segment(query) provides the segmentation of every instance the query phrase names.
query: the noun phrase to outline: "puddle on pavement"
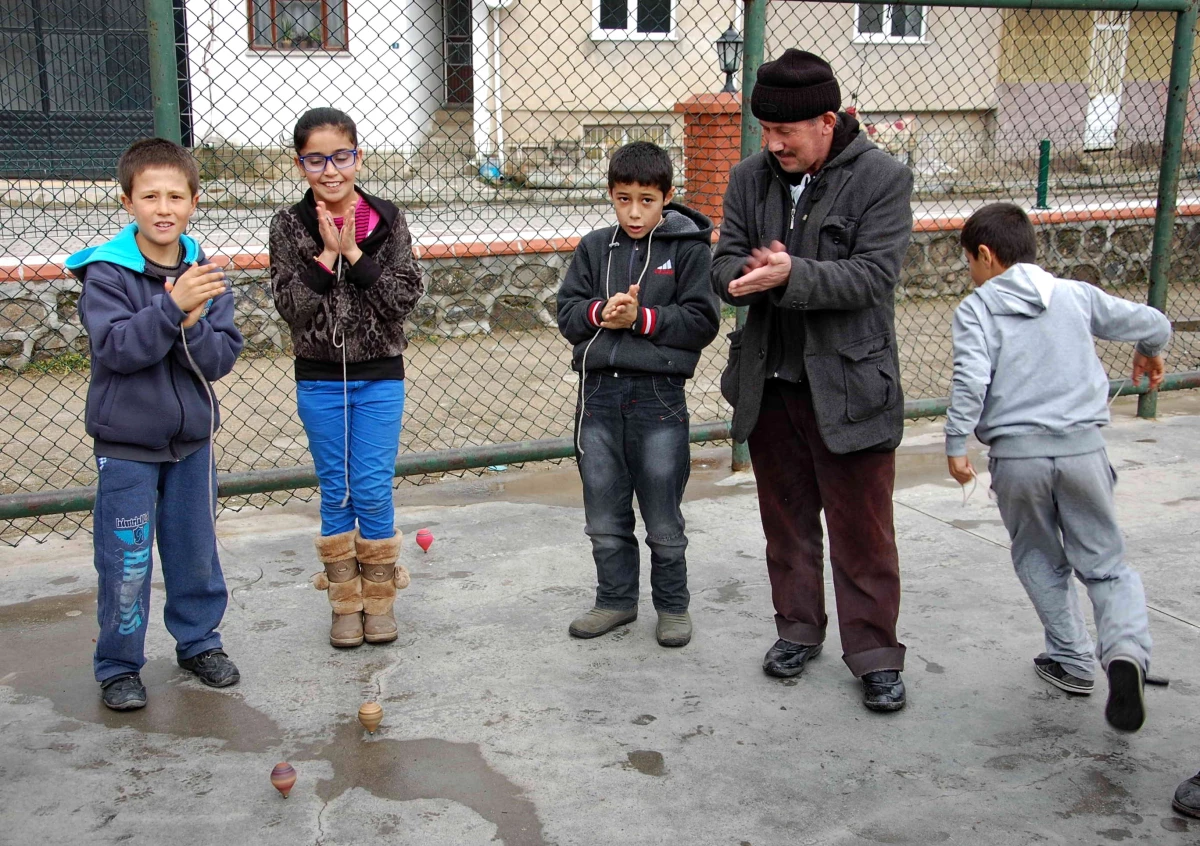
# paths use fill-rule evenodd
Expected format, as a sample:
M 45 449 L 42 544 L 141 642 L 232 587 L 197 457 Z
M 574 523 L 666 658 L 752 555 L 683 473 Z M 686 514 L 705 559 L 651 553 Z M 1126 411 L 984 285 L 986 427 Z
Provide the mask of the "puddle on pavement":
M 339 724 L 331 740 L 310 745 L 294 753 L 294 760 L 314 759 L 327 760 L 333 764 L 333 779 L 318 781 L 316 794 L 326 802 L 355 787 L 362 787 L 380 798 L 402 801 L 422 799 L 444 799 L 467 806 L 497 827 L 497 837 L 507 846 L 541 846 L 544 842 L 542 827 L 534 806 L 517 786 L 487 764 L 477 744 L 460 743 L 431 738 L 399 741 L 379 736 L 367 739 L 366 733 L 357 722 Z
M 150 660 L 141 672 L 152 701 L 151 706 L 135 712 L 118 713 L 109 710 L 100 703 L 99 691 L 92 674 L 93 639 L 97 632 L 95 620 L 95 591 L 35 600 L 0 608 L 0 633 L 7 646 L 0 654 L 0 682 L 20 693 L 51 700 L 55 711 L 63 717 L 113 728 L 128 727 L 146 733 L 160 733 L 183 737 L 210 737 L 224 740 L 231 751 L 264 752 L 280 742 L 281 732 L 272 720 L 247 705 L 237 693 L 212 691 L 187 682 L 188 676 L 169 659 Z
M 665 771 L 664 758 L 660 752 L 649 750 L 641 750 L 628 753 L 626 767 L 651 776 L 663 776 Z
M 378 737 L 365 741 L 358 723 L 338 725 L 332 739 L 308 744 L 293 752 L 283 748 L 283 732 L 271 718 L 247 704 L 235 690 L 211 691 L 194 682 L 169 659 L 151 660 L 142 671 L 151 701 L 146 709 L 122 713 L 107 710 L 101 703 L 92 672 L 93 639 L 96 634 L 94 590 L 0 607 L 0 637 L 6 645 L 0 653 L 0 682 L 20 695 L 50 700 L 57 715 L 73 721 L 142 732 L 221 740 L 230 752 L 264 753 L 276 749 L 295 760 L 328 760 L 333 766 L 333 779 L 318 782 L 317 793 L 326 802 L 354 787 L 361 787 L 382 798 L 403 801 L 418 799 L 445 799 L 465 805 L 495 825 L 506 846 L 539 846 L 545 842 L 534 804 L 522 796 L 521 789 L 487 764 L 478 745 L 429 738 L 403 741 Z M 246 776 L 257 784 L 263 775 L 257 771 Z

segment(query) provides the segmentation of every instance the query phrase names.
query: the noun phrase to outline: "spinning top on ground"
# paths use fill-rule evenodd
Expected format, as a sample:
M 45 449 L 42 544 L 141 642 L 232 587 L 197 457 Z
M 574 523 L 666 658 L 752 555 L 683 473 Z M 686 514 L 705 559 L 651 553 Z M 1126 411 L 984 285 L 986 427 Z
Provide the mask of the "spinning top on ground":
M 297 776 L 295 769 L 288 762 L 280 762 L 273 768 L 270 778 L 272 785 L 281 793 L 284 798 L 287 798 L 291 789 L 296 782 Z
M 428 528 L 423 528 L 417 531 L 415 538 L 417 545 L 421 547 L 423 551 L 427 552 L 434 540 L 434 538 L 431 532 Z
M 359 707 L 358 714 L 358 720 L 369 732 L 373 734 L 381 722 L 383 715 L 383 710 L 379 704 L 374 702 L 368 702 Z

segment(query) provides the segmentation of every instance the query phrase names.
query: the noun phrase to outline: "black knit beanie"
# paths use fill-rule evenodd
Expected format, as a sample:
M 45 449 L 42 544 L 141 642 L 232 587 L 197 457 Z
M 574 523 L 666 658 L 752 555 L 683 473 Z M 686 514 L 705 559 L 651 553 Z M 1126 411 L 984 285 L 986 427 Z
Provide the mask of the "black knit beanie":
M 776 60 L 763 63 L 758 70 L 751 98 L 751 112 L 756 118 L 770 122 L 787 123 L 807 120 L 828 112 L 837 112 L 841 104 L 839 87 L 830 66 L 826 61 L 811 53 L 790 48 Z

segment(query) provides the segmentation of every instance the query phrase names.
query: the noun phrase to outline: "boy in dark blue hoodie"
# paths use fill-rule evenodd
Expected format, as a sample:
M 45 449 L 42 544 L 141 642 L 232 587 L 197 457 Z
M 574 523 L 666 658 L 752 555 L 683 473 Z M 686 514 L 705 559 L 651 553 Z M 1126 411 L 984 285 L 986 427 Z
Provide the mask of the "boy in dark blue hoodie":
M 702 349 L 717 336 L 720 308 L 710 285 L 712 223 L 703 215 L 672 202 L 672 165 L 667 152 L 650 143 L 635 142 L 620 148 L 611 159 L 607 183 L 618 223 L 583 237 L 557 296 L 557 318 L 561 333 L 574 345 L 572 367 L 580 373 L 580 391 L 575 421 L 576 450 L 583 486 L 587 535 L 591 539 L 598 580 L 595 606 L 570 624 L 569 634 L 583 639 L 598 636 L 636 619 L 640 566 L 631 497 L 636 493 L 651 554 L 652 601 L 658 614 L 656 637 L 661 646 L 685 646 L 692 636 L 685 554 L 687 543 L 680 505 L 690 469 L 689 420 L 684 384 L 693 374 Z
M 219 265 L 207 263 L 196 241 L 183 233 L 199 199 L 199 170 L 188 150 L 159 137 L 135 142 L 117 163 L 122 203 L 135 220 L 111 241 L 70 256 L 66 267 L 84 283 L 78 310 L 90 342 L 91 372 L 84 426 L 94 440 L 98 477 L 93 528 L 99 628 L 93 667 L 106 707 L 126 711 L 146 705 L 146 692 L 141 680 L 151 581 L 152 543 L 157 540 L 166 592 L 164 623 L 176 641 L 177 662 L 212 687 L 236 684 L 240 674 L 225 653 L 217 629 L 227 604 L 227 592 L 218 558 L 215 531 L 215 474 L 211 443 L 220 419 L 211 383 L 230 372 L 244 342 L 233 322 L 234 300 Z

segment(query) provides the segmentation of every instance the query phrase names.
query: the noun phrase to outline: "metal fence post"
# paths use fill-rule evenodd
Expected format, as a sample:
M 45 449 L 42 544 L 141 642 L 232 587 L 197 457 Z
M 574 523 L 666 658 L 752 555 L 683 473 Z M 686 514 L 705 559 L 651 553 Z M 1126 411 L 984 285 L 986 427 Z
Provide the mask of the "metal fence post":
M 155 135 L 181 144 L 181 120 L 177 58 L 175 40 L 175 20 L 172 0 L 145 0 L 151 88 Z
M 1039 157 L 1037 191 L 1037 195 L 1035 208 L 1039 210 L 1048 210 L 1049 179 L 1051 156 L 1051 141 L 1047 139 L 1042 139 L 1039 145 Z
M 758 152 L 762 146 L 761 126 L 750 112 L 749 105 L 758 70 L 764 59 L 767 0 L 745 0 L 743 26 L 744 34 L 744 59 L 742 84 L 741 139 L 740 157 L 744 159 Z M 734 442 L 732 450 L 731 467 L 734 472 L 749 469 L 750 457 L 746 442 Z M 738 307 L 736 311 L 735 326 L 740 329 L 745 326 L 747 307 Z
M 1154 226 L 1148 304 L 1165 312 L 1171 244 L 1173 236 L 1183 139 L 1190 88 L 1195 29 L 1197 21 L 1197 5 L 1193 2 L 1188 9 L 1177 14 L 1165 117 L 1162 157 L 1157 196 L 1157 209 Z M 1140 395 L 1137 416 L 1144 418 L 1156 417 L 1157 390 Z

